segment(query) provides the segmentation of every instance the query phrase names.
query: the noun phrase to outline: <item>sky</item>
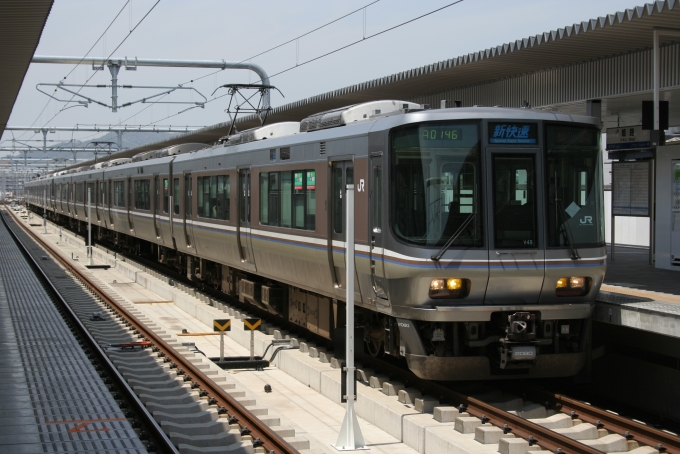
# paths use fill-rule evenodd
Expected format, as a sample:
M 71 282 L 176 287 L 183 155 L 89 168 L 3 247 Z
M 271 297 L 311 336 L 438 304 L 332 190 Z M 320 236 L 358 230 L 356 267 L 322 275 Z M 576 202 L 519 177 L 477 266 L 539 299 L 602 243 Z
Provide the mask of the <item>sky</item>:
M 454 0 L 345 0 L 339 1 L 313 0 L 55 0 L 35 55 L 93 57 L 199 60 L 251 61 L 261 66 L 272 76 L 270 82 L 282 92 L 273 94 L 271 103 L 274 107 L 354 84 L 485 49 L 641 5 L 643 1 L 625 0 L 464 0 L 432 14 L 377 36 L 372 35 L 450 4 Z M 115 112 L 97 105 L 69 108 L 37 91 L 36 83 L 84 84 L 111 84 L 109 70 L 95 71 L 88 65 L 31 64 L 9 119 L 8 125 L 33 127 L 86 125 L 205 126 L 228 121 L 227 108 L 229 97 L 213 100 L 204 107 L 184 111 L 190 104 L 135 104 Z M 192 68 L 159 68 L 141 67 L 134 71 L 120 70 L 119 84 L 138 86 L 193 87 L 210 101 L 217 86 L 229 83 L 257 83 L 259 78 L 251 71 L 229 69 L 208 75 L 216 70 Z M 119 104 L 157 93 L 162 89 L 120 89 Z M 51 140 L 91 140 L 102 134 L 61 132 L 47 136 Z M 193 102 L 202 98 L 197 94 L 185 90 L 165 96 L 162 101 Z M 85 88 L 80 93 L 110 104 L 110 88 Z M 42 139 L 42 134 L 14 132 L 14 137 L 29 140 Z M 295 38 L 359 9 L 359 11 L 301 38 Z M 354 42 L 359 43 L 309 63 L 305 62 Z M 2 137 L 2 146 L 11 146 L 12 132 L 6 131 Z M 257 55 L 290 40 L 294 41 L 262 55 Z M 61 90 L 59 98 L 70 99 L 71 95 Z M 221 88 L 214 96 L 225 93 Z

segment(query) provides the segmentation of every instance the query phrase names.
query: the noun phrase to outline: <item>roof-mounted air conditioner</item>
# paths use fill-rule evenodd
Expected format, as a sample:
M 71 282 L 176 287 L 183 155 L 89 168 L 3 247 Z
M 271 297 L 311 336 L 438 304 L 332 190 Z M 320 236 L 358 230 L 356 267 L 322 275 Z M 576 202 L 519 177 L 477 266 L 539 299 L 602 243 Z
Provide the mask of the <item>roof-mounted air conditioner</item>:
M 300 131 L 300 122 L 281 122 L 246 130 L 229 136 L 226 140 L 226 145 L 231 145 L 242 144 L 259 140 L 270 139 L 298 134 Z
M 121 165 L 131 163 L 133 159 L 129 158 L 117 158 L 119 159 L 114 159 L 109 161 L 109 167 Z
M 300 123 L 300 132 L 319 130 L 333 127 L 342 126 L 353 123 L 367 120 L 377 115 L 384 115 L 414 109 L 422 109 L 421 105 L 410 102 L 395 100 L 382 100 L 347 106 L 341 108 L 318 113 L 306 118 Z

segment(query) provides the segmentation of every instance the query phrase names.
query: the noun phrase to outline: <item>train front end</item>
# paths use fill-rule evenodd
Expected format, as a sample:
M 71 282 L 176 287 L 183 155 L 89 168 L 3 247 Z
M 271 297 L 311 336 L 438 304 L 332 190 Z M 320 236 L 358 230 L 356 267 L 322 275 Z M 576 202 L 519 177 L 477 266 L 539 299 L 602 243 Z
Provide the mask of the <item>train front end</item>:
M 412 114 L 409 122 L 389 130 L 388 175 L 384 188 L 388 195 L 387 223 L 380 232 L 383 245 L 382 274 L 374 285 L 384 288 L 383 312 L 390 315 L 383 320 L 385 352 L 406 357 L 410 369 L 423 379 L 448 380 L 574 376 L 586 365 L 590 347 L 590 315 L 604 276 L 606 262 L 602 168 L 599 122 L 595 118 L 566 116 L 524 109 L 475 108 L 453 109 Z

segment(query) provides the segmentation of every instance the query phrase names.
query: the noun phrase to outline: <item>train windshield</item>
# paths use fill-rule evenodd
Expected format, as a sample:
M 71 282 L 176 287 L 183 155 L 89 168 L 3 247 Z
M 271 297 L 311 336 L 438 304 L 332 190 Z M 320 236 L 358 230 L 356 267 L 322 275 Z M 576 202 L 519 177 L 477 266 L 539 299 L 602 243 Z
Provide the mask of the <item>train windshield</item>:
M 441 246 L 455 236 L 450 248 L 482 246 L 481 185 L 479 127 L 478 123 L 446 122 L 414 124 L 392 131 L 390 195 L 390 220 L 394 234 L 400 239 L 409 243 L 426 246 Z
M 571 244 L 575 247 L 604 247 L 602 156 L 600 150 L 600 135 L 597 129 L 591 127 L 559 125 L 546 125 L 546 153 L 548 247 L 559 248 L 568 248 Z

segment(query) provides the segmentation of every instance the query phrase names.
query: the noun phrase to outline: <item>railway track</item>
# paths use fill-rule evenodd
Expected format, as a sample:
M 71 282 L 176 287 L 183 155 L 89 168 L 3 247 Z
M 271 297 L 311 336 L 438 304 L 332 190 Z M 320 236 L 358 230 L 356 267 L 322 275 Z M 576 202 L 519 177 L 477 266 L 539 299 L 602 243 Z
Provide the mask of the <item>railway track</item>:
M 474 432 L 480 425 L 488 427 L 494 426 L 502 431 L 504 435 L 511 434 L 528 442 L 532 451 L 540 449 L 566 453 L 597 453 L 609 450 L 614 446 L 617 451 L 627 451 L 640 448 L 639 453 L 648 452 L 659 452 L 680 453 L 680 440 L 677 435 L 660 430 L 645 424 L 561 395 L 547 392 L 536 388 L 522 388 L 517 391 L 518 395 L 523 395 L 535 402 L 541 402 L 548 417 L 540 418 L 528 415 L 520 416 L 521 412 L 509 413 L 507 408 L 493 404 L 493 399 L 484 399 L 465 394 L 452 389 L 447 385 L 419 379 L 408 371 L 380 360 L 371 360 L 371 367 L 377 371 L 389 376 L 391 382 L 398 380 L 412 388 L 419 389 L 422 395 L 436 396 L 440 404 L 457 407 L 462 416 L 475 418 L 479 421 L 468 421 Z M 609 437 L 611 443 L 605 447 L 602 443 L 588 444 L 588 439 L 583 433 L 594 433 L 595 440 Z M 202 383 L 202 389 L 212 393 L 216 392 L 207 381 Z M 231 413 L 239 410 L 224 405 Z M 188 373 L 192 376 L 196 373 L 187 366 Z
M 197 390 L 201 398 L 218 411 L 222 419 L 229 422 L 229 426 L 233 429 L 237 428 L 242 438 L 250 439 L 257 452 L 278 453 L 298 453 L 296 449 L 242 405 L 201 369 L 170 345 L 165 340 L 150 329 L 134 314 L 108 295 L 96 282 L 66 260 L 48 243 L 28 228 L 23 230 L 66 269 L 108 308 L 109 308 L 137 335 L 140 346 L 149 346 L 157 356 L 159 363 L 167 364 L 169 369 L 175 370 L 174 375 L 182 381 L 189 383 L 192 389 Z M 178 452 L 151 416 L 150 420 L 159 432 L 159 437 L 164 438 L 167 449 L 171 452 Z M 89 334 L 92 345 L 97 345 L 97 340 Z M 7 210 L 17 222 L 15 214 L 12 210 Z M 24 227 L 19 221 L 14 224 Z M 113 369 L 113 363 L 107 359 Z M 50 277 L 44 276 L 48 282 Z

